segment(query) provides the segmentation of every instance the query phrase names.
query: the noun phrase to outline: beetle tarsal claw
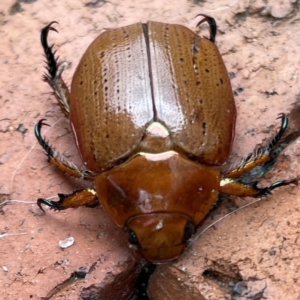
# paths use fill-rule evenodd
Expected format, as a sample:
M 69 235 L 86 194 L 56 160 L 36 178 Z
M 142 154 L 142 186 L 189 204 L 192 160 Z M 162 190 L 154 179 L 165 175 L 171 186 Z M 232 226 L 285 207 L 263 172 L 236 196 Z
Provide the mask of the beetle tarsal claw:
M 41 210 L 45 213 L 45 211 L 42 206 L 42 204 L 44 204 L 50 207 L 50 209 L 59 210 L 59 209 L 55 207 L 55 202 L 49 200 L 44 198 L 38 198 L 37 203 L 37 204 Z
M 57 34 L 58 32 L 58 30 L 57 29 L 53 27 L 49 27 L 48 30 L 55 31 Z M 56 21 L 55 23 L 57 23 Z
M 49 31 L 53 31 L 57 33 L 58 33 L 58 30 L 54 27 L 51 26 L 54 24 L 60 24 L 56 21 L 53 21 L 51 22 L 46 26 L 42 29 L 42 32 L 43 38 L 44 36 L 46 40 L 47 38 Z
M 207 15 L 203 14 L 199 14 L 195 17 L 201 16 L 205 17 L 197 23 L 196 27 L 199 27 L 202 23 L 207 22 L 209 24 L 210 30 L 210 38 L 206 38 L 209 40 L 214 43 L 217 31 L 217 25 L 214 19 L 211 17 Z

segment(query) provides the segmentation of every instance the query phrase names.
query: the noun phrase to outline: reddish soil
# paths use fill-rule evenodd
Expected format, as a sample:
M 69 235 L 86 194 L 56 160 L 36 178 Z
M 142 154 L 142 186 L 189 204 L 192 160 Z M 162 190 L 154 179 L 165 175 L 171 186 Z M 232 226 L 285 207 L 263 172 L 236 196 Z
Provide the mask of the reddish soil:
M 299 4 L 297 0 L 271 0 L 167 1 L 161 0 L 147 1 L 113 0 L 109 1 L 83 0 L 48 1 L 5 0 L 0 2 L 0 34 L 2 43 L 0 57 L 2 62 L 0 87 L 0 198 L 2 202 L 0 220 L 0 275 L 1 299 L 63 299 L 92 299 L 92 291 L 98 294 L 98 299 L 128 299 L 112 292 L 118 290 L 128 295 L 143 263 L 128 246 L 126 236 L 99 207 L 94 209 L 82 208 L 60 212 L 48 211 L 44 215 L 35 204 L 37 198 L 54 196 L 58 193 L 68 193 L 83 186 L 82 182 L 68 178 L 47 163 L 45 156 L 35 139 L 33 129 L 38 120 L 45 118 L 52 127 L 43 129 L 43 135 L 72 161 L 81 165 L 70 129 L 47 85 L 40 80 L 44 70 L 44 60 L 40 40 L 40 29 L 52 20 L 58 21 L 59 35 L 51 31 L 50 40 L 58 51 L 60 59 L 70 63 L 64 75 L 68 84 L 84 50 L 98 34 L 107 29 L 150 20 L 182 24 L 194 30 L 198 20 L 194 17 L 201 12 L 215 17 L 219 27 L 217 43 L 229 72 L 235 75 L 232 81 L 238 113 L 236 135 L 233 147 L 232 160 L 246 156 L 256 145 L 269 138 L 278 126 L 277 114 L 291 111 L 300 91 L 300 33 L 299 29 L 300 21 Z M 150 299 L 240 299 L 282 299 L 293 300 L 300 299 L 300 241 L 299 237 L 300 219 L 300 188 L 293 186 L 287 186 L 277 190 L 269 197 L 230 214 L 198 237 L 194 243 L 176 263 L 158 266 L 150 281 L 148 293 Z M 277 180 L 293 178 L 300 174 L 300 139 L 284 151 L 274 168 L 265 178 L 261 185 L 267 185 Z M 200 229 L 253 200 L 232 197 L 220 206 Z M 75 242 L 70 248 L 60 249 L 58 242 L 70 236 L 74 237 Z M 74 272 L 83 270 L 88 272 L 84 279 L 79 280 L 80 272 L 67 281 Z M 202 31 L 201 36 L 209 33 Z

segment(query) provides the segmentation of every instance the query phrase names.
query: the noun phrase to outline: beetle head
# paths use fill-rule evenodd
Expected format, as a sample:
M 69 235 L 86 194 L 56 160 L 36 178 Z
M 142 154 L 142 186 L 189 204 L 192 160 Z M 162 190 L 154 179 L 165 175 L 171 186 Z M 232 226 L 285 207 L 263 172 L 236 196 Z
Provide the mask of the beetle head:
M 152 213 L 154 214 L 138 215 L 133 217 L 128 220 L 126 225 L 127 229 L 129 242 L 138 247 L 141 254 L 145 259 L 154 263 L 162 263 L 174 260 L 180 256 L 184 249 L 187 241 L 193 234 L 195 230 L 195 227 L 190 219 L 186 215 L 175 213 Z

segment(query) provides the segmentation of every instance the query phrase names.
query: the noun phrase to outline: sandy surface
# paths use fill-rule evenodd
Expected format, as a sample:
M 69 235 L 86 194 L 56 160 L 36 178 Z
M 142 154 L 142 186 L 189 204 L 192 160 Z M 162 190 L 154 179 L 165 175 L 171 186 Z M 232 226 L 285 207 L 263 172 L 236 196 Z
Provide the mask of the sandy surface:
M 300 17 L 298 0 L 269 0 L 239 1 L 225 0 L 189 1 L 185 0 L 169 1 L 160 0 L 148 1 L 121 0 L 101 1 L 77 0 L 49 1 L 45 0 L 27 1 L 6 0 L 0 2 L 0 33 L 2 44 L 0 51 L 1 64 L 0 73 L 0 201 L 15 200 L 2 206 L 0 218 L 0 277 L 1 299 L 40 299 L 66 280 L 76 271 L 84 270 L 88 273 L 84 279 L 76 281 L 61 291 L 53 294 L 52 299 L 92 299 L 84 289 L 94 284 L 97 290 L 105 290 L 121 281 L 117 275 L 134 273 L 140 264 L 138 259 L 127 244 L 126 236 L 99 208 L 91 209 L 85 208 L 42 214 L 35 204 L 37 197 L 52 197 L 59 193 L 68 193 L 83 186 L 82 182 L 65 177 L 46 161 L 45 156 L 35 139 L 33 129 L 39 119 L 44 118 L 53 126 L 42 130 L 52 144 L 74 162 L 80 164 L 68 123 L 64 118 L 54 98 L 49 94 L 50 89 L 41 79 L 44 69 L 42 50 L 39 39 L 41 28 L 51 21 L 58 21 L 59 34 L 51 33 L 50 40 L 55 44 L 61 59 L 69 63 L 64 77 L 69 84 L 82 53 L 98 34 L 107 29 L 150 20 L 182 24 L 194 30 L 198 20 L 194 17 L 201 12 L 215 17 L 219 27 L 217 43 L 229 72 L 234 73 L 232 81 L 238 113 L 236 135 L 233 147 L 233 157 L 242 157 L 248 154 L 256 145 L 270 136 L 280 124 L 275 120 L 279 112 L 289 112 L 300 91 L 299 83 L 300 61 Z M 289 186 L 275 191 L 272 196 L 238 211 L 225 218 L 201 235 L 176 263 L 159 266 L 151 279 L 149 290 L 149 299 L 282 299 L 293 300 L 300 299 L 299 246 L 299 225 L 300 191 L 298 187 Z M 300 174 L 300 145 L 298 140 L 283 153 L 273 171 L 266 176 L 265 185 L 280 179 L 292 178 Z M 248 199 L 230 198 L 210 217 L 210 223 L 253 200 Z M 70 236 L 74 237 L 75 245 L 63 250 L 58 246 L 58 242 Z M 103 292 L 97 299 L 127 299 L 120 296 L 109 296 Z

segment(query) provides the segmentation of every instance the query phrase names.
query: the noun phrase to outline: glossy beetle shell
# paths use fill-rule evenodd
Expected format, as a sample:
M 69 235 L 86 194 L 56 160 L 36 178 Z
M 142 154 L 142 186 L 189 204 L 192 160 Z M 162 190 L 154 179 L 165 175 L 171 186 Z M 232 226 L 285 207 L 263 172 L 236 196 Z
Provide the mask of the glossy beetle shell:
M 119 226 L 132 230 L 137 237 L 141 253 L 147 259 L 154 262 L 160 262 L 174 259 L 184 250 L 184 230 L 190 223 L 196 226 L 206 215 L 217 198 L 220 179 L 220 172 L 206 166 L 223 164 L 228 157 L 233 139 L 236 113 L 230 81 L 222 59 L 216 46 L 210 40 L 200 37 L 185 27 L 154 22 L 145 24 L 136 24 L 102 33 L 89 47 L 83 56 L 73 78 L 71 89 L 70 118 L 73 130 L 82 159 L 88 169 L 96 173 L 103 173 L 96 176 L 96 190 L 103 207 L 106 211 Z
M 109 169 L 139 152 L 142 139 L 148 126 L 155 121 L 162 123 L 170 134 L 173 149 L 184 155 L 207 165 L 219 165 L 225 162 L 230 152 L 234 131 L 236 113 L 230 81 L 222 59 L 216 46 L 210 41 L 197 35 L 186 27 L 154 22 L 143 24 L 139 23 L 105 32 L 95 39 L 84 54 L 74 75 L 71 87 L 71 96 L 70 119 L 82 159 L 88 169 L 97 172 Z
M 203 21 L 210 23 L 211 39 L 202 38 L 183 26 L 151 22 L 144 24 L 139 23 L 102 33 L 88 48 L 82 58 L 73 77 L 70 93 L 61 76 L 64 67 L 57 63 L 54 53 L 47 43 L 48 30 L 56 30 L 50 24 L 42 30 L 41 41 L 47 61 L 47 74 L 43 77 L 53 89 L 64 114 L 69 117 L 78 148 L 87 170 L 82 172 L 73 164 L 66 161 L 41 137 L 40 130 L 44 124 L 42 119 L 36 126 L 35 133 L 40 144 L 46 151 L 49 161 L 72 176 L 94 181 L 96 188 L 79 190 L 69 195 L 60 194 L 57 202 L 41 198 L 37 202 L 40 207 L 44 204 L 59 210 L 99 202 L 116 224 L 128 232 L 129 242 L 137 246 L 141 254 L 149 261 L 158 263 L 173 260 L 181 254 L 187 242 L 216 201 L 219 192 L 257 196 L 260 191 L 254 186 L 248 186 L 231 179 L 236 173 L 240 174 L 244 170 L 238 169 L 228 174 L 228 180 L 214 167 L 222 164 L 228 159 L 234 134 L 236 111 L 230 81 L 222 59 L 213 41 L 216 33 L 216 25 L 213 18 L 204 15 Z M 276 141 L 280 138 L 286 127 L 284 124 Z M 255 161 L 246 166 L 255 168 Z M 262 190 L 265 194 L 270 190 Z M 266 155 L 264 161 L 270 158 Z

